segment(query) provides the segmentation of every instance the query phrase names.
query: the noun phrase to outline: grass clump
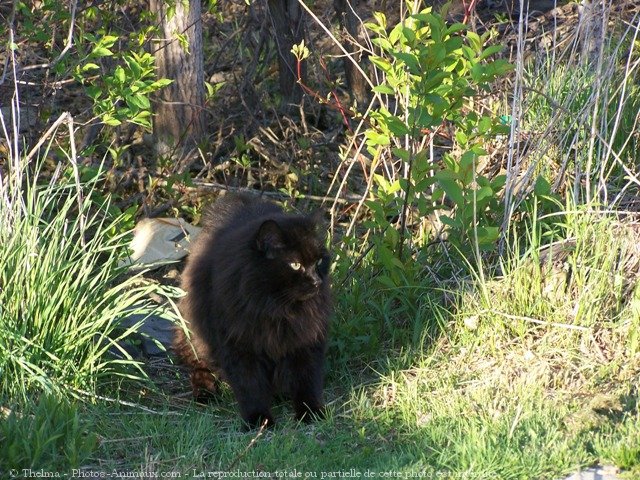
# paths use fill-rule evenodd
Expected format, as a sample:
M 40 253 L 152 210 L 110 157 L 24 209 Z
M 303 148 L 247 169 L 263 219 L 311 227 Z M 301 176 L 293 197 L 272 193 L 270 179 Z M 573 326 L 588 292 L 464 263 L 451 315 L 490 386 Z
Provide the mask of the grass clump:
M 118 320 L 134 312 L 138 313 L 149 306 L 145 298 L 153 287 L 143 284 L 136 277 L 123 280 L 118 261 L 125 251 L 125 236 L 114 234 L 118 229 L 118 219 L 110 219 L 106 203 L 96 203 L 92 198 L 92 185 L 79 186 L 61 177 L 45 185 L 38 185 L 35 179 L 20 183 L 14 170 L 0 185 L 5 200 L 0 206 L 0 356 L 0 397 L 9 401 L 24 401 L 42 392 L 68 397 L 94 393 L 100 383 L 117 375 L 130 375 L 133 363 L 119 345 L 134 329 L 123 330 L 118 327 Z M 120 359 L 112 354 L 120 352 Z
M 19 414 L 16 410 L 0 413 L 0 472 L 9 472 L 12 477 L 21 476 L 25 470 L 47 469 L 45 470 L 63 472 L 69 467 L 77 469 L 98 445 L 98 439 L 75 407 L 54 397 L 45 395 L 36 403 L 30 402 Z

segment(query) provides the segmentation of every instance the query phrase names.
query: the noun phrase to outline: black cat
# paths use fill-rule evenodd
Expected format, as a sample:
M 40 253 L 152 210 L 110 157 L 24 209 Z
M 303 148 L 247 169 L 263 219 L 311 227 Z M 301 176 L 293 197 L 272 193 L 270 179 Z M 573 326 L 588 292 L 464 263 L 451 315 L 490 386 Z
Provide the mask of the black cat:
M 324 360 L 329 318 L 332 306 L 328 272 L 330 260 L 320 230 L 319 219 L 314 216 L 287 214 L 278 206 L 249 195 L 226 195 L 216 202 L 209 211 L 204 228 L 192 247 L 182 279 L 182 288 L 188 293 L 178 305 L 190 331 L 189 339 L 181 327 L 176 330 L 174 345 L 177 353 L 192 368 L 191 381 L 195 400 L 202 401 L 216 391 L 216 377 L 229 383 L 239 404 L 242 419 L 251 427 L 275 423 L 270 408 L 274 395 L 283 394 L 292 399 L 297 419 L 308 421 L 323 413 L 323 390 Z

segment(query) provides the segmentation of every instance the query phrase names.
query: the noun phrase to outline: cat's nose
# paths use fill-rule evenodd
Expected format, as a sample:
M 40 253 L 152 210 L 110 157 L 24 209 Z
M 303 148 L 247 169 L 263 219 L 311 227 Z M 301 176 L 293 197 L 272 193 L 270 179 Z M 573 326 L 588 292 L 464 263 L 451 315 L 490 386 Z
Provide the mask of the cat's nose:
M 315 273 L 314 272 L 311 276 L 312 285 L 316 288 L 320 286 L 322 283 L 322 279 Z

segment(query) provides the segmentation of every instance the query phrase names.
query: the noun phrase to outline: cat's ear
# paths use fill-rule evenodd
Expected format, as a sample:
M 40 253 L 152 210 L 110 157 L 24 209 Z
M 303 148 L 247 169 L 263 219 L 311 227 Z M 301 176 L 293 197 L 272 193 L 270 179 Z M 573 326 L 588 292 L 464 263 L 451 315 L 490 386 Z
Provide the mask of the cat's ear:
M 314 224 L 318 225 L 322 225 L 324 222 L 324 211 L 319 208 L 318 208 L 310 212 L 308 216 L 308 217 Z
M 274 251 L 280 249 L 284 248 L 284 238 L 282 230 L 276 221 L 272 220 L 265 220 L 259 228 L 256 238 L 256 245 L 258 250 L 265 253 L 268 258 L 274 258 Z
M 324 238 L 327 232 L 327 228 L 324 216 L 324 212 L 320 209 L 316 209 L 306 216 L 310 220 L 313 227 L 313 233 L 320 238 Z

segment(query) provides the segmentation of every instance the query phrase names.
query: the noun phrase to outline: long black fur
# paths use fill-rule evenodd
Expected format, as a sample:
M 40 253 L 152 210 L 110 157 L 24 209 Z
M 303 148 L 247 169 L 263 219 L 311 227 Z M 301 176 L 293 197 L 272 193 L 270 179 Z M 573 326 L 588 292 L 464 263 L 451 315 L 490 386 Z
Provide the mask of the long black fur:
M 196 400 L 203 400 L 216 391 L 216 378 L 229 383 L 237 399 L 242 417 L 250 427 L 275 423 L 270 408 L 274 395 L 283 394 L 292 398 L 296 417 L 307 421 L 317 415 L 322 415 L 324 364 L 328 326 L 332 305 L 328 273 L 330 259 L 321 234 L 318 219 L 313 216 L 286 214 L 279 206 L 248 195 L 226 195 L 216 202 L 209 211 L 204 228 L 192 247 L 182 279 L 182 288 L 188 293 L 178 305 L 191 333 L 187 336 L 181 327 L 177 329 L 174 344 L 176 351 L 185 363 L 191 366 L 191 381 Z

